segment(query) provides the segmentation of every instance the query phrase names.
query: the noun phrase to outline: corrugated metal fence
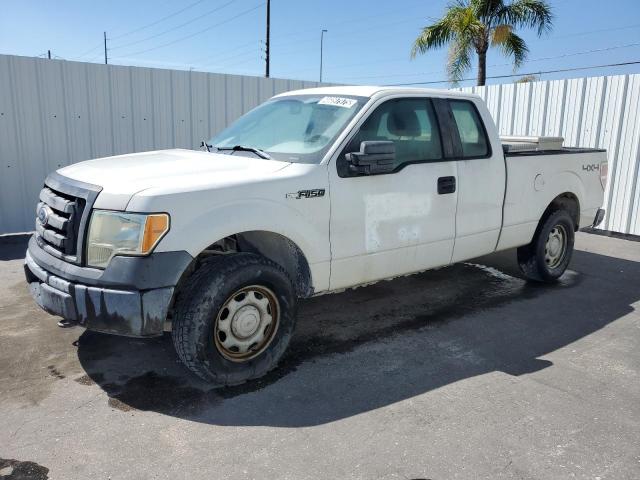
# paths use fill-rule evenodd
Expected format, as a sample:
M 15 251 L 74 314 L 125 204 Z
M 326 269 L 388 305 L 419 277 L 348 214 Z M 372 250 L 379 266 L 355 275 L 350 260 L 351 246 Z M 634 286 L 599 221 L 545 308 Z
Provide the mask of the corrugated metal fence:
M 176 147 L 197 148 L 201 140 L 209 138 L 245 112 L 274 95 L 283 91 L 319 86 L 314 82 L 207 73 L 94 64 L 0 55 L 0 234 L 33 230 L 36 200 L 44 178 L 49 172 L 66 165 L 88 159 L 133 152 Z
M 201 140 L 217 132 L 248 110 L 279 92 L 317 86 L 316 82 L 310 82 L 231 75 L 94 64 L 0 55 L 0 209 L 0 234 L 32 230 L 37 193 L 46 174 L 62 166 L 87 159 L 132 152 L 175 147 L 197 148 Z M 604 148 L 608 150 L 610 179 L 605 195 L 605 206 L 608 213 L 602 228 L 619 232 L 640 235 L 640 190 L 639 184 L 640 152 L 640 75 L 624 75 L 464 88 L 483 97 L 496 121 L 501 134 L 515 134 L 564 136 L 566 145 Z
M 605 195 L 606 218 L 601 228 L 618 232 L 640 235 L 640 75 L 627 75 L 519 83 L 463 88 L 462 90 L 478 94 L 485 100 L 498 126 L 500 134 L 510 134 L 560 136 L 565 137 L 565 145 L 603 148 L 608 151 L 609 169 L 609 180 Z

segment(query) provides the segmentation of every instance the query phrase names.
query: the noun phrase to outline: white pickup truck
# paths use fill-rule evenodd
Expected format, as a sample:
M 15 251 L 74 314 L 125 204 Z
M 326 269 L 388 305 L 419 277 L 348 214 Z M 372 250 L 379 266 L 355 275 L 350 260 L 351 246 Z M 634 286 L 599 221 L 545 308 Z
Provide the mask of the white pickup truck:
M 86 161 L 63 168 L 47 177 L 37 208 L 36 232 L 29 244 L 24 268 L 33 298 L 47 311 L 92 330 L 131 336 L 156 336 L 170 330 L 180 359 L 197 375 L 217 385 L 231 385 L 262 376 L 279 363 L 293 333 L 298 299 L 451 264 L 515 246 L 522 271 L 530 280 L 551 282 L 562 275 L 570 261 L 576 229 L 600 223 L 607 170 L 604 150 L 563 148 L 561 138 L 500 138 L 485 104 L 477 96 L 438 90 L 343 86 L 296 91 L 278 95 L 251 111 L 202 146 L 204 151 L 178 150 L 154 151 Z

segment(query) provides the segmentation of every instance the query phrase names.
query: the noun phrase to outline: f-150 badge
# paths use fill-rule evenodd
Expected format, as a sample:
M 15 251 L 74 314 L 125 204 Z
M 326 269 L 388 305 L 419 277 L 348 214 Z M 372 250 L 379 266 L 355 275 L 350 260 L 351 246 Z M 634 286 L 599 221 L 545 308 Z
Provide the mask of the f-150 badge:
M 313 189 L 309 190 L 301 190 L 297 192 L 293 193 L 287 193 L 286 198 L 300 199 L 305 198 L 312 198 L 323 197 L 325 194 L 325 189 Z

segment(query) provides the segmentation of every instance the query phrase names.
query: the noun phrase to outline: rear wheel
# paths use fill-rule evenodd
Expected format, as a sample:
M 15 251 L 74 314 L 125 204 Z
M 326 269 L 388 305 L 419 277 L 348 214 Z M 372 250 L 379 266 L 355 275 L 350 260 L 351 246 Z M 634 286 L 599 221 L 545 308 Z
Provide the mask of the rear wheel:
M 571 259 L 574 243 L 574 224 L 571 216 L 566 210 L 559 210 L 549 215 L 539 226 L 530 244 L 519 248 L 517 252 L 518 262 L 521 270 L 529 280 L 552 283 L 557 280 L 565 271 Z
M 295 325 L 295 292 L 291 281 L 283 269 L 273 262 L 261 256 L 247 253 L 240 253 L 209 259 L 197 270 L 182 289 L 177 303 L 172 331 L 173 342 L 179 357 L 188 368 L 202 378 L 217 385 L 235 385 L 263 375 L 276 366 L 287 347 Z

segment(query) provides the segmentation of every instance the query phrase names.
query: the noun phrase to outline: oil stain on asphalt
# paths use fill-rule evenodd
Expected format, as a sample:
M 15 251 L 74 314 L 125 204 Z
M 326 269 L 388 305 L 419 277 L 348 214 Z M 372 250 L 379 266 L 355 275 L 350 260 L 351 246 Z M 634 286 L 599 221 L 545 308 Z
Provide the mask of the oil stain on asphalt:
M 12 459 L 4 459 L 0 458 L 0 480 L 47 480 L 48 478 L 49 469 L 31 461 L 20 461 Z

